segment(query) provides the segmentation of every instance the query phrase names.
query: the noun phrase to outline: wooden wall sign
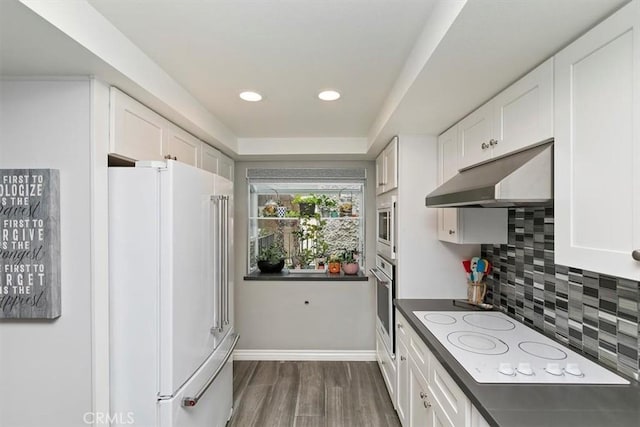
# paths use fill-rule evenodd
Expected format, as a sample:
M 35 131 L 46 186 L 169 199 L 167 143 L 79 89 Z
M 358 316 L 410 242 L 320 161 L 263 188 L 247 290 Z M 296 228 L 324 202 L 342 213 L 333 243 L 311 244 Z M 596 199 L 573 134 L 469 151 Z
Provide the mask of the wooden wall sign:
M 61 316 L 60 200 L 59 171 L 51 169 L 0 169 L 0 319 L 53 319 Z

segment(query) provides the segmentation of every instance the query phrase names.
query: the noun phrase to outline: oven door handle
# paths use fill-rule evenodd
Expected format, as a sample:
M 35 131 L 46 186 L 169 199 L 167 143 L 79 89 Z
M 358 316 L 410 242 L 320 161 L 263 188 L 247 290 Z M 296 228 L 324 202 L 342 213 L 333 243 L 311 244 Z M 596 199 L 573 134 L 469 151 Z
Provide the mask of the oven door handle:
M 384 280 L 377 274 L 375 269 L 369 269 L 370 273 L 381 283 L 386 287 L 388 288 L 389 286 L 389 282 L 388 280 Z

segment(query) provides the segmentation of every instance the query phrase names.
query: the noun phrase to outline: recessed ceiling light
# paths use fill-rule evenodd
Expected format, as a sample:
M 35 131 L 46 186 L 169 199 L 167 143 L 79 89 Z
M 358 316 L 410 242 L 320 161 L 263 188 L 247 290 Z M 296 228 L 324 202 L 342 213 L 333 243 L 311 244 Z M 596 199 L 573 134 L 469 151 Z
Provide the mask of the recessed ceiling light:
M 262 96 L 259 93 L 251 91 L 245 91 L 239 94 L 240 98 L 246 101 L 251 102 L 257 102 L 262 100 Z
M 334 90 L 325 90 L 327 91 L 323 91 L 318 94 L 319 99 L 326 101 L 334 101 L 340 98 L 340 93 Z

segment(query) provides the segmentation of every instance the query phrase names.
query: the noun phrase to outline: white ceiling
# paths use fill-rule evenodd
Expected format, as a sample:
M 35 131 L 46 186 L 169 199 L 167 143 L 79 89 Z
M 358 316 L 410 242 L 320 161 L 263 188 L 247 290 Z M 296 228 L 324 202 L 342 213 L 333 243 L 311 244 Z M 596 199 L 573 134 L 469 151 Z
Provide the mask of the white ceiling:
M 467 0 L 374 0 L 89 0 L 99 13 L 80 0 L 11 0 L 0 0 L 0 75 L 94 75 L 123 89 L 191 132 L 210 142 L 222 141 L 221 147 L 230 154 L 247 154 L 237 147 L 251 147 L 252 154 L 263 157 L 266 153 L 312 155 L 317 149 L 297 149 L 327 139 L 325 154 L 346 157 L 351 153 L 364 159 L 375 155 L 391 136 L 398 133 L 437 134 L 627 2 L 623 0 Z M 340 90 L 344 96 L 335 103 L 321 103 L 316 97 L 318 90 L 330 87 Z M 248 104 L 236 98 L 239 91 L 247 89 L 259 90 L 265 97 L 264 102 Z M 424 49 L 426 37 L 440 25 L 443 35 L 431 49 Z M 464 7 L 456 10 L 448 24 L 438 13 L 454 3 Z M 90 19 L 66 19 L 64 15 L 71 12 Z M 126 47 L 126 55 L 119 59 L 116 54 Z M 145 68 L 135 73 L 138 64 Z
M 142 0 L 89 0 L 92 5 L 235 132 L 240 137 L 335 137 L 364 136 L 378 113 L 423 26 L 434 0 L 390 1 L 386 0 L 326 1 L 311 0 L 265 1 L 157 1 L 152 3 Z M 334 88 L 342 93 L 342 98 L 334 103 L 321 102 L 317 97 L 320 90 Z M 244 90 L 256 90 L 265 97 L 261 103 L 248 103 L 240 100 L 237 95 Z

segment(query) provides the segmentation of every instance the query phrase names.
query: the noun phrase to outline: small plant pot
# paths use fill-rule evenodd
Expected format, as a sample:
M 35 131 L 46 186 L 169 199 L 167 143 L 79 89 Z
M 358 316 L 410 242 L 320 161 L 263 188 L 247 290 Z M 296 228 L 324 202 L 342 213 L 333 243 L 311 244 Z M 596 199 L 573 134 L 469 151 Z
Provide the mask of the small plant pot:
M 314 215 L 315 211 L 315 203 L 307 203 L 301 202 L 300 204 L 299 202 L 300 212 L 300 216 L 303 217 L 309 217 Z
M 259 270 L 263 273 L 277 273 L 281 272 L 284 267 L 285 262 L 284 259 L 283 259 L 276 263 L 274 263 L 267 261 L 258 261 L 257 263 Z
M 340 273 L 341 269 L 341 263 L 339 262 L 329 262 L 328 267 L 328 269 L 329 273 L 336 274 Z
M 356 275 L 359 271 L 359 264 L 357 263 L 342 263 L 342 268 L 345 274 L 348 275 Z

